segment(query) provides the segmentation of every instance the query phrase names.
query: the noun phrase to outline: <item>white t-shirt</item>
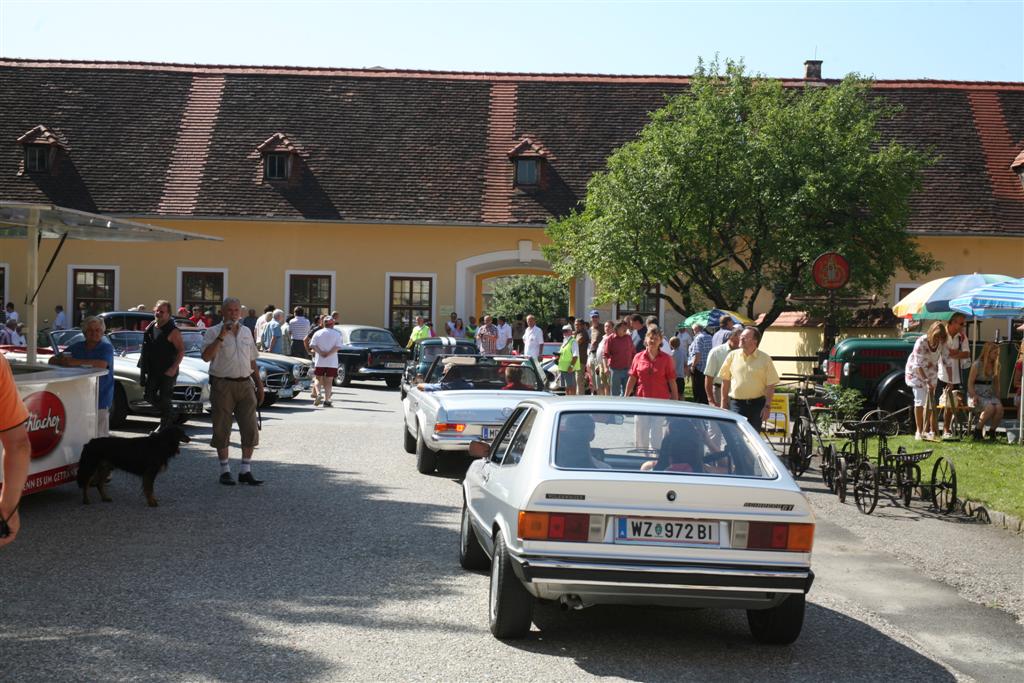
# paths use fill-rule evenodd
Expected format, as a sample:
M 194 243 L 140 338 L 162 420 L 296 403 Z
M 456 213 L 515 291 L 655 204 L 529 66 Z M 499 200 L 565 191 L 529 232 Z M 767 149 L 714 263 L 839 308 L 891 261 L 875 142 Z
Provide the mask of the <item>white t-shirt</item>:
M 947 384 L 956 385 L 960 384 L 961 380 L 961 369 L 965 369 L 970 367 L 970 358 L 956 359 L 951 358 L 948 354 L 949 351 L 958 351 L 969 352 L 969 345 L 966 334 L 962 332 L 954 337 L 948 337 L 946 343 L 947 349 L 947 353 L 939 364 L 938 373 L 938 378 Z
M 337 353 L 337 347 L 340 347 L 342 338 L 340 332 L 333 328 L 329 328 L 325 327 L 314 333 L 310 341 L 310 347 L 316 351 L 316 356 L 315 363 L 316 367 L 337 368 L 339 363 Z
M 7 311 L 5 320 L 12 320 L 16 322 L 20 321 L 19 314 L 15 311 Z
M 507 322 L 503 325 L 497 325 L 497 337 L 496 348 L 500 351 L 506 347 L 512 338 L 512 328 Z
M 539 359 L 541 352 L 543 340 L 543 332 L 539 326 L 535 325 L 532 328 L 528 326 L 524 332 L 523 336 L 524 350 L 525 355 Z

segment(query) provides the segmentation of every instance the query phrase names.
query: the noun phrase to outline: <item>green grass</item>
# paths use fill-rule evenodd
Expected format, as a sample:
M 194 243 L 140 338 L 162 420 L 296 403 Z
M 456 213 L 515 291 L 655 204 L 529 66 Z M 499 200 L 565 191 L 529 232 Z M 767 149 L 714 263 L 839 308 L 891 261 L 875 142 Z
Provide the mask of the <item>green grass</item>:
M 890 448 L 894 450 L 902 445 L 912 452 L 934 449 L 933 457 L 921 463 L 923 481 L 930 480 L 932 466 L 938 456 L 951 458 L 957 469 L 958 498 L 982 502 L 987 508 L 1024 518 L 1024 446 L 1007 444 L 1004 436 L 1001 443 L 963 441 L 959 442 L 915 442 L 912 436 L 902 436 L 889 439 Z

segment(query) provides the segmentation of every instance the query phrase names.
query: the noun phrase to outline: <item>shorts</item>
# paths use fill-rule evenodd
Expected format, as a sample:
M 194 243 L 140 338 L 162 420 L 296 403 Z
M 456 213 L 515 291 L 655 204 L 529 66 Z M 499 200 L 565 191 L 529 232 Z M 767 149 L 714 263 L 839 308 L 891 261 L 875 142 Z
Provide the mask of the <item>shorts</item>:
M 914 404 L 915 407 L 923 407 L 927 404 L 929 396 L 929 389 L 926 385 L 925 387 L 912 386 L 911 388 L 913 392 Z
M 333 378 L 337 376 L 338 372 L 338 369 L 333 367 L 318 366 L 314 368 L 314 375 L 316 376 Z
M 558 377 L 558 386 L 564 389 L 576 389 L 576 376 L 574 371 L 567 371 L 561 372 L 560 370 Z

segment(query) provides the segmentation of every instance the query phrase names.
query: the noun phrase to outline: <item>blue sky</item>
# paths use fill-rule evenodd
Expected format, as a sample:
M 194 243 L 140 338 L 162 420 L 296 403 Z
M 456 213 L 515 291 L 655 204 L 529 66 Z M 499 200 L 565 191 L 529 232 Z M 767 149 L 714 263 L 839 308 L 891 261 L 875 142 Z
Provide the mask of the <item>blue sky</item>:
M 1024 0 L 961 2 L 886 1 L 832 2 L 579 2 L 575 1 L 349 2 L 334 0 L 259 1 L 141 0 L 99 2 L 62 0 L 0 0 L 0 55 L 7 57 L 163 61 L 179 62 L 501 71 L 690 74 L 699 56 L 743 58 L 751 71 L 782 77 L 802 76 L 803 61 L 816 56 L 824 61 L 824 76 L 838 77 L 852 71 L 878 78 L 919 78 L 1024 81 Z

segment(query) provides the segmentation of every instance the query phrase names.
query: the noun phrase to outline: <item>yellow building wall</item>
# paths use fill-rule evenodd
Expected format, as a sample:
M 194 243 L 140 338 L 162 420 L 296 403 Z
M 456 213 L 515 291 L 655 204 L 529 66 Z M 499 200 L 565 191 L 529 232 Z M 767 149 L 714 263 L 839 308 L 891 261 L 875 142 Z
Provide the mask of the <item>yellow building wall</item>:
M 69 306 L 69 266 L 118 266 L 119 309 L 145 304 L 148 309 L 156 299 L 169 299 L 176 308 L 177 268 L 227 268 L 227 295 L 239 297 L 245 305 L 261 311 L 266 304 L 285 306 L 286 271 L 335 271 L 335 308 L 339 310 L 343 322 L 384 325 L 387 290 L 386 273 L 436 273 L 436 317 L 453 306 L 455 297 L 456 261 L 483 253 L 516 250 L 520 240 L 532 240 L 534 250 L 545 240 L 543 228 L 344 224 L 313 222 L 154 219 L 142 217 L 138 221 L 220 238 L 224 241 L 194 241 L 167 243 L 66 242 L 38 297 L 40 321 L 53 318 L 55 304 Z M 26 292 L 26 246 L 24 240 L 1 240 L 0 263 L 8 265 L 9 297 L 20 311 L 28 311 L 24 303 Z M 45 239 L 40 250 L 40 272 L 44 269 L 58 242 Z

